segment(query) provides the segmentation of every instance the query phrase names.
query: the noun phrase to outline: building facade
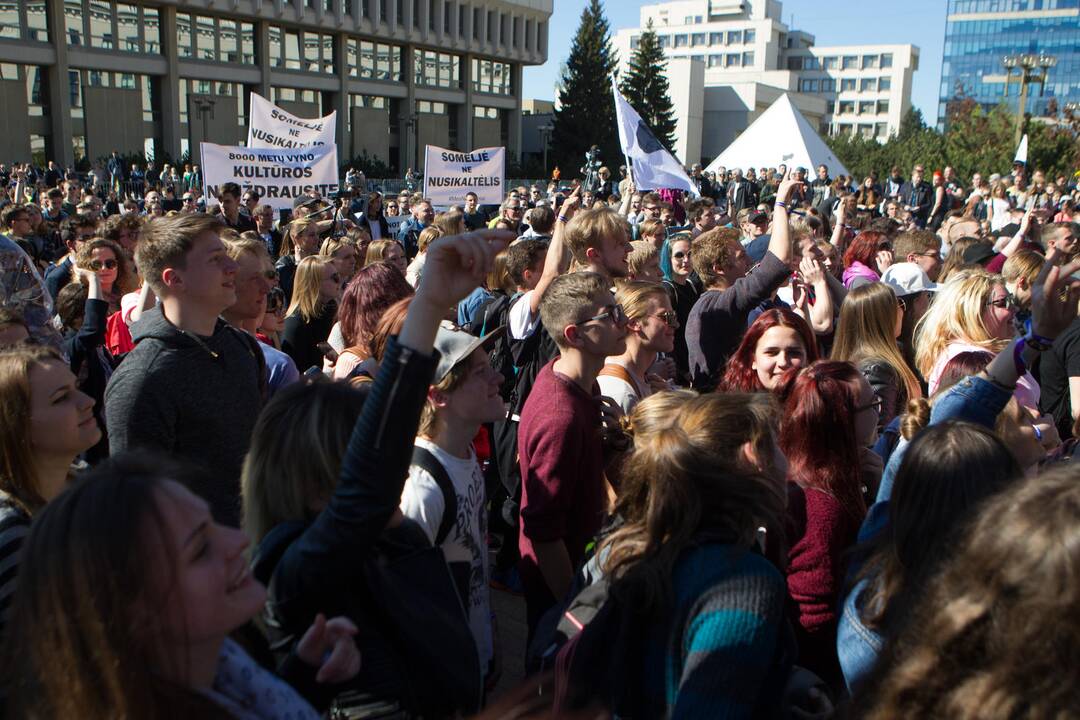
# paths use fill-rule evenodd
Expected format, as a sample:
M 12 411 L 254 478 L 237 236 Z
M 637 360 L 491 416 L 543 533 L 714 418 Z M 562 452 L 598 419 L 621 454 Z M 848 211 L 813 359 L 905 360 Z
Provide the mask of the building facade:
M 650 20 L 668 59 L 672 94 L 701 94 L 700 122 L 675 103 L 678 122 L 676 154 L 687 163 L 706 161 L 719 154 L 744 129 L 784 92 L 821 134 L 855 132 L 883 140 L 899 130 L 900 119 L 910 106 L 912 76 L 918 65 L 919 49 L 911 45 L 817 47 L 811 34 L 790 28 L 781 21 L 782 5 L 778 0 L 680 0 L 641 7 L 640 27 L 618 30 L 613 41 L 624 69 Z
M 256 92 L 300 116 L 316 118 L 336 110 L 339 162 L 365 154 L 399 170 L 422 166 L 424 144 L 467 150 L 475 146 L 506 145 L 513 157 L 520 152 L 522 66 L 545 62 L 552 0 L 183 0 L 152 2 L 105 0 L 0 0 L 0 124 L 0 162 L 53 159 L 65 166 L 106 157 L 111 152 L 197 161 L 200 141 L 242 145 L 247 135 L 248 94 Z
M 987 109 L 1004 102 L 1015 113 L 1019 107 L 1020 86 L 1016 78 L 1006 87 L 1006 71 L 1002 61 L 1005 55 L 1024 53 L 1053 55 L 1057 64 L 1050 69 L 1041 97 L 1038 86 L 1030 88 L 1026 109 L 1032 115 L 1045 115 L 1051 101 L 1062 107 L 1067 103 L 1080 103 L 1080 0 L 948 0 L 942 71 L 937 122 L 941 128 L 945 126 L 948 103 L 960 93 L 972 98 Z

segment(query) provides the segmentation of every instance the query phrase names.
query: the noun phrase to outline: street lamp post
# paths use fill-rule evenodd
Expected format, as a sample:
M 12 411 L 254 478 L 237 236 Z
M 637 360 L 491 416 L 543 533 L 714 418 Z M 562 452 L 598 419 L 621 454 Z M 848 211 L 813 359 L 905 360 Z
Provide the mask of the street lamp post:
M 549 124 L 539 126 L 537 129 L 540 133 L 542 145 L 544 174 L 546 179 L 548 171 L 548 147 L 551 135 L 554 129 L 553 125 Z
M 1019 144 L 1022 134 L 1026 111 L 1028 84 L 1038 83 L 1039 87 L 1039 95 L 1043 95 L 1049 70 L 1057 64 L 1057 57 L 1043 53 L 1036 55 L 1031 53 L 1005 55 L 1001 60 L 1006 70 L 1005 83 L 1005 93 L 1007 97 L 1009 86 L 1014 80 L 1020 83 L 1020 94 L 1017 127 L 1015 133 L 1015 144 Z

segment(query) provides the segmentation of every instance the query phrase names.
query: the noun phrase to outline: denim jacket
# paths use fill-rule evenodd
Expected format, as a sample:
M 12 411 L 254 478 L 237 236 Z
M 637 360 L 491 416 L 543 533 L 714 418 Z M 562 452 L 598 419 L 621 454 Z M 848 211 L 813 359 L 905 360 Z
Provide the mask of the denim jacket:
M 862 624 L 858 609 L 859 597 L 868 584 L 868 579 L 862 579 L 854 586 L 844 599 L 837 635 L 838 655 L 847 686 L 853 692 L 871 670 L 884 644 L 885 638 Z M 1012 396 L 1012 391 L 1000 387 L 981 377 L 973 376 L 961 380 L 936 401 L 931 410 L 930 425 L 951 421 L 964 421 L 992 428 L 998 416 Z M 859 532 L 858 544 L 866 543 L 884 530 L 888 522 L 890 500 L 894 482 L 909 443 L 901 438 L 885 469 L 874 505 L 870 509 Z M 859 566 L 854 562 L 849 570 L 849 578 L 857 575 Z

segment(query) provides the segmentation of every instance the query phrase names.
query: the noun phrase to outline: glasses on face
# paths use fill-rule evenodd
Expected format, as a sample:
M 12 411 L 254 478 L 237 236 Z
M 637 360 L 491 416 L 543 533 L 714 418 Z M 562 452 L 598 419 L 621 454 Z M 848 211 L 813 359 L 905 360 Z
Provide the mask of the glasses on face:
M 284 315 L 286 309 L 285 302 L 285 293 L 281 288 L 275 287 L 267 295 L 266 308 L 268 312 L 280 315 Z
M 939 251 L 931 251 L 933 252 L 917 253 L 915 255 L 931 258 L 938 259 L 942 258 Z
M 615 304 L 607 308 L 604 312 L 573 324 L 579 326 L 596 321 L 610 318 L 613 324 L 617 326 L 624 326 L 628 319 L 621 305 Z
M 1007 309 L 1010 304 L 1008 296 L 1003 296 L 1003 297 L 992 299 L 988 301 L 985 305 L 995 307 L 1001 309 Z
M 653 316 L 660 319 L 669 327 L 677 327 L 678 325 L 677 314 L 673 311 L 661 311 Z
M 686 258 L 691 258 L 691 251 L 678 251 L 672 254 L 672 256 L 675 259 L 680 260 Z
M 114 259 L 98 260 L 94 260 L 90 261 L 89 266 L 90 270 L 97 272 L 101 271 L 103 269 L 116 269 L 118 265 L 118 261 Z
M 193 203 L 195 202 L 194 198 L 190 197 L 184 197 L 183 200 L 186 203 Z
M 880 414 L 883 406 L 883 402 L 882 398 L 875 396 L 872 402 L 862 406 L 857 406 L 855 409 L 856 413 L 872 409 L 877 413 Z

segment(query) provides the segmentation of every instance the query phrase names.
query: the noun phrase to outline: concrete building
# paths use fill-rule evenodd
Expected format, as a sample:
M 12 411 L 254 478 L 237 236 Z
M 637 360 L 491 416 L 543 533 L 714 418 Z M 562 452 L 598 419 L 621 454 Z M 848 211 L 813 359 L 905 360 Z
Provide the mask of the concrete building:
M 618 30 L 613 41 L 624 70 L 650 20 L 667 57 L 669 81 L 678 124 L 675 154 L 686 163 L 710 161 L 784 92 L 820 133 L 857 132 L 883 140 L 899 130 L 900 119 L 910 106 L 912 74 L 918 65 L 918 49 L 910 45 L 859 46 L 822 48 L 814 46 L 814 36 L 781 23 L 782 4 L 777 0 L 679 0 L 641 7 L 640 27 Z
M 337 141 L 341 163 L 364 152 L 396 168 L 420 167 L 425 143 L 469 151 L 474 146 L 506 145 L 513 157 L 520 154 L 522 67 L 546 61 L 548 26 L 554 0 L 162 0 L 155 2 L 104 0 L 0 0 L 0 119 L 0 162 L 53 159 L 67 167 L 80 160 L 96 160 L 115 150 L 164 158 L 196 154 L 201 140 L 235 145 L 246 139 L 248 93 L 257 92 L 300 116 L 315 117 L 337 110 Z
M 1019 105 L 1020 85 L 1015 69 L 1012 81 L 1006 89 L 1006 72 L 1002 62 L 1003 56 L 1013 54 L 1050 55 L 1056 59 L 1056 65 L 1050 69 L 1042 93 L 1036 84 L 1029 88 L 1026 111 L 1034 116 L 1045 115 L 1051 100 L 1061 109 L 1068 103 L 1080 103 L 1080 3 L 1076 0 L 1013 0 L 1007 3 L 990 0 L 949 0 L 947 15 L 937 122 L 942 130 L 946 122 L 948 102 L 956 96 L 958 89 L 988 110 L 1004 101 L 1016 113 Z

